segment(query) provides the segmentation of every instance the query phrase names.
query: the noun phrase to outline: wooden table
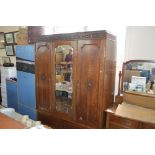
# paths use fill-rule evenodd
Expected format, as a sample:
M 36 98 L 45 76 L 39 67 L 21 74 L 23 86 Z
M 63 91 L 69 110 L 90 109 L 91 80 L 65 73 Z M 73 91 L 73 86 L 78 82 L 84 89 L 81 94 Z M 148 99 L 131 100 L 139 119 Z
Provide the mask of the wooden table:
M 15 120 L 10 117 L 9 117 L 6 115 L 2 113 L 0 113 L 0 129 L 25 129 L 28 127 Z

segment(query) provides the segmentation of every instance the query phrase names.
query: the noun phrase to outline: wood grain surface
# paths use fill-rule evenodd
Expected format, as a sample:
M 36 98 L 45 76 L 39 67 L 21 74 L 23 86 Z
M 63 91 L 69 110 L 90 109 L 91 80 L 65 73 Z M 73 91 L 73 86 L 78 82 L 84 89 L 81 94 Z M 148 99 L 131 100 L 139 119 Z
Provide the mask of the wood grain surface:
M 10 117 L 7 116 L 2 113 L 0 113 L 0 129 L 26 129 L 27 127 L 19 122 L 15 120 Z

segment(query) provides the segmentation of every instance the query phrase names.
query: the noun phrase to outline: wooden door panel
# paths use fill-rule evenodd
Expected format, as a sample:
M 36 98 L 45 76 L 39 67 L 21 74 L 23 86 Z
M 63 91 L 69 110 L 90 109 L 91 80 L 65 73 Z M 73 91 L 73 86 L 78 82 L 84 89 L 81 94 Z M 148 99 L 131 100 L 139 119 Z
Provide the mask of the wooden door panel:
M 36 51 L 36 79 L 37 97 L 37 108 L 41 110 L 48 111 L 50 111 L 51 94 L 51 88 L 50 71 L 51 64 L 50 61 L 50 48 L 48 44 L 40 44 L 42 45 L 38 45 Z
M 78 96 L 77 113 L 77 117 L 79 121 L 84 122 L 91 125 L 96 125 L 98 120 L 98 101 L 99 83 L 99 79 L 100 59 L 100 41 L 80 41 L 78 46 L 79 50 L 78 61 L 78 65 L 79 69 L 78 70 L 79 88 L 77 98 Z

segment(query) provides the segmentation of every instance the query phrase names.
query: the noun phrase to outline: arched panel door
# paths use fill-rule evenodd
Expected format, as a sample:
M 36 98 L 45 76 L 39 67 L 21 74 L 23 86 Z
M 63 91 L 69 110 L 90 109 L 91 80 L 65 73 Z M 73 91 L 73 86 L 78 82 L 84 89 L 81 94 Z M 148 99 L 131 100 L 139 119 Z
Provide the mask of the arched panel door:
M 99 120 L 98 119 L 100 104 L 99 106 L 100 100 L 99 95 L 101 90 L 100 89 L 100 72 L 102 72 L 100 65 L 101 57 L 102 55 L 103 57 L 103 53 L 101 49 L 101 41 L 95 40 L 87 40 L 83 41 L 79 41 L 78 44 L 78 71 L 77 90 L 77 120 L 82 123 L 93 127 L 97 127 L 98 125 Z
M 35 63 L 36 69 L 35 67 L 36 75 L 36 86 L 37 104 L 37 108 L 38 110 L 49 111 L 51 110 L 51 89 L 52 85 L 51 80 L 51 53 L 49 44 L 45 43 L 38 43 L 36 46 L 36 50 Z

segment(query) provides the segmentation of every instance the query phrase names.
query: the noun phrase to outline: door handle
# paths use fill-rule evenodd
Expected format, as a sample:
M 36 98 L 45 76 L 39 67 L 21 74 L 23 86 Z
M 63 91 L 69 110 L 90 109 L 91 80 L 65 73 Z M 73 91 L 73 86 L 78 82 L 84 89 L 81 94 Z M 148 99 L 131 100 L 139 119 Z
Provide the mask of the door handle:
M 44 74 L 41 75 L 41 79 L 43 82 L 46 78 Z
M 87 83 L 87 87 L 88 89 L 91 88 L 93 84 L 91 80 L 88 80 Z

